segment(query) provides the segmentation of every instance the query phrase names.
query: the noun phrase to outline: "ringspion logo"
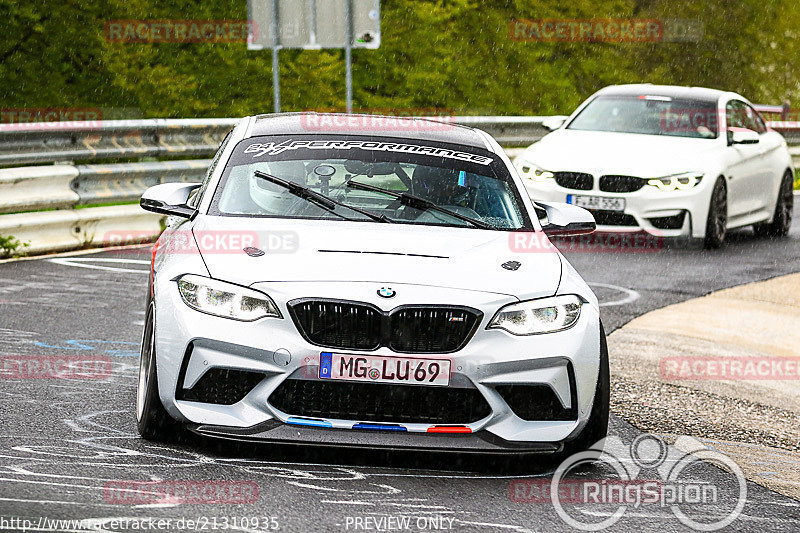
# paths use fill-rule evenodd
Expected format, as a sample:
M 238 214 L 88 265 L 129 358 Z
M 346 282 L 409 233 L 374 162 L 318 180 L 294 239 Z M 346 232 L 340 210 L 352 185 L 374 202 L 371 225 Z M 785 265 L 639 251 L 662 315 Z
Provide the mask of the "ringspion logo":
M 571 455 L 558 466 L 551 479 L 515 480 L 508 485 L 508 497 L 512 502 L 528 504 L 552 504 L 560 518 L 572 528 L 582 531 L 599 531 L 611 528 L 627 513 L 641 512 L 656 508 L 670 511 L 676 520 L 688 528 L 700 531 L 714 531 L 727 527 L 739 518 L 747 500 L 747 481 L 740 467 L 729 457 L 691 437 L 679 436 L 672 447 L 659 437 L 650 434 L 638 435 L 629 445 L 616 436 L 606 437 L 587 450 Z M 718 469 L 731 473 L 732 481 L 721 484 L 715 482 Z M 605 473 L 602 478 L 584 478 L 588 466 L 592 471 Z M 713 506 L 715 513 L 708 513 L 709 506 Z

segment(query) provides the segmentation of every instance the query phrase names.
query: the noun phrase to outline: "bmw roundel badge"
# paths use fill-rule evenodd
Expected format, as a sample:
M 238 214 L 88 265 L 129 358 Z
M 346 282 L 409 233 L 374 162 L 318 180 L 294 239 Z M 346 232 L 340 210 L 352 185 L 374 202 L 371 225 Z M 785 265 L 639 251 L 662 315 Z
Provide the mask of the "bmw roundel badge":
M 377 292 L 377 293 L 380 297 L 387 298 L 391 298 L 395 296 L 396 295 L 396 291 L 395 291 L 389 287 L 381 287 Z

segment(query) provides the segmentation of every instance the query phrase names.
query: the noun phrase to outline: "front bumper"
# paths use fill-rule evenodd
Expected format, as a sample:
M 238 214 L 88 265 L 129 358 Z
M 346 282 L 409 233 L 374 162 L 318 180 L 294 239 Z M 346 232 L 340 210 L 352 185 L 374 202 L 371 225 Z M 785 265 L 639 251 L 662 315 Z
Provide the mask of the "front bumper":
M 611 211 L 593 212 L 596 218 L 598 231 L 609 232 L 630 233 L 643 231 L 651 235 L 667 238 L 703 238 L 711 193 L 706 192 L 703 181 L 691 190 L 663 191 L 651 186 L 645 186 L 636 192 L 620 193 L 600 191 L 596 187 L 591 190 L 578 190 L 562 187 L 553 180 L 539 181 L 524 179 L 525 186 L 530 196 L 535 200 L 559 202 L 567 202 L 567 195 L 582 195 L 625 199 L 625 210 L 620 212 Z
M 464 305 L 482 310 L 484 316 L 469 344 L 453 354 L 397 354 L 384 347 L 366 354 L 372 355 L 451 359 L 451 387 L 477 390 L 489 407 L 489 413 L 477 421 L 452 425 L 470 433 L 447 435 L 430 433 L 431 428 L 449 423 L 403 422 L 403 432 L 385 431 L 380 425 L 367 429 L 353 429 L 358 423 L 395 424 L 391 419 L 374 420 L 331 418 L 319 418 L 328 428 L 306 427 L 303 416 L 277 409 L 269 398 L 287 379 L 318 381 L 319 352 L 332 351 L 304 341 L 290 318 L 285 303 L 297 296 L 319 295 L 344 297 L 362 294 L 359 283 L 340 284 L 276 283 L 262 289 L 274 298 L 285 318 L 245 323 L 220 318 L 193 311 L 180 300 L 174 280 L 156 278 L 156 351 L 160 397 L 167 411 L 199 434 L 242 440 L 260 440 L 354 446 L 360 445 L 454 450 L 547 452 L 558 451 L 562 442 L 574 436 L 586 424 L 593 402 L 599 367 L 599 313 L 594 304 L 584 304 L 580 320 L 568 331 L 518 338 L 503 331 L 484 329 L 498 308 L 517 300 L 507 295 L 409 285 L 392 285 L 406 301 L 378 301 L 377 295 L 371 303 L 389 308 L 409 303 Z M 496 386 L 536 384 L 547 385 L 565 408 L 575 411 L 573 420 L 522 420 L 496 390 Z M 179 399 L 212 369 L 226 369 L 260 373 L 264 376 L 241 400 L 229 405 Z M 376 284 L 368 283 L 370 295 Z

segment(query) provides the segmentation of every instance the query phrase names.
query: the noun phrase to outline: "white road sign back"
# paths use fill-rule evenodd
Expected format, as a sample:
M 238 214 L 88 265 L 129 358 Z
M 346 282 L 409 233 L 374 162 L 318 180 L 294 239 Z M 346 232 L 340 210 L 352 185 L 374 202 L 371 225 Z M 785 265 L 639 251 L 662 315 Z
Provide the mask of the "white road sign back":
M 273 47 L 273 28 L 275 15 L 272 4 L 277 4 L 278 32 L 277 45 L 281 48 L 319 49 L 324 48 L 345 48 L 347 39 L 346 12 L 346 2 L 351 1 L 352 36 L 352 47 L 377 49 L 380 45 L 380 0 L 276 0 L 248 0 L 248 19 L 251 23 L 251 33 L 248 43 L 248 49 L 254 50 L 269 49 Z

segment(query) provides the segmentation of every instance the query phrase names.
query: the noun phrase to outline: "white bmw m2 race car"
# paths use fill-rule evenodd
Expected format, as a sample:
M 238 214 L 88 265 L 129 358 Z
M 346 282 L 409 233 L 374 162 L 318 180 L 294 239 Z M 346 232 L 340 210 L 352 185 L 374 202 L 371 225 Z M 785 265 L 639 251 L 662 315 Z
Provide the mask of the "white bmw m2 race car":
M 768 128 L 760 115 L 746 99 L 735 93 L 709 89 L 644 84 L 607 87 L 593 95 L 560 125 L 548 119 L 555 130 L 528 148 L 514 161 L 531 195 L 538 200 L 566 202 L 591 209 L 601 231 L 624 232 L 642 231 L 669 238 L 702 241 L 709 249 L 723 245 L 727 230 L 752 225 L 757 235 L 780 237 L 788 233 L 792 218 L 794 170 L 785 140 L 780 134 Z
M 202 184 L 162 184 L 147 190 L 140 201 L 143 209 L 172 216 L 154 248 L 135 412 L 142 437 L 155 440 L 170 438 L 179 426 L 201 435 L 226 439 L 335 446 L 512 453 L 551 453 L 585 449 L 606 435 L 609 410 L 608 355 L 596 297 L 569 263 L 549 244 L 546 234 L 575 235 L 593 232 L 595 224 L 590 212 L 562 203 L 533 203 L 501 146 L 485 132 L 466 127 L 405 119 L 345 115 L 279 114 L 244 118 L 224 140 Z M 344 127 L 309 128 L 310 122 L 345 116 Z M 543 245 L 521 250 L 515 243 L 534 240 Z M 363 120 L 364 128 L 353 128 L 353 120 Z

